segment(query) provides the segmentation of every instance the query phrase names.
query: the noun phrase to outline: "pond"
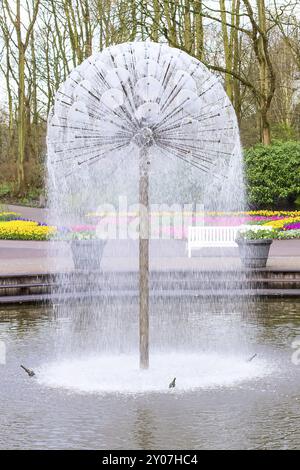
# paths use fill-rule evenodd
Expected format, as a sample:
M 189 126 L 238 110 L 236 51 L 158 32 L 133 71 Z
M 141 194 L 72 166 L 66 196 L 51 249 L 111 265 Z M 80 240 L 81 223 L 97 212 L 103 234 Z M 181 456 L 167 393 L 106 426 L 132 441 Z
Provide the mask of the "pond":
M 271 299 L 225 306 L 220 299 L 214 302 L 190 301 L 181 305 L 158 303 L 151 315 L 151 369 L 142 375 L 138 370 L 136 309 L 130 305 L 103 305 L 97 319 L 82 316 L 88 309 L 88 305 L 73 306 L 73 316 L 57 314 L 57 308 L 48 306 L 1 308 L 0 313 L 0 340 L 6 344 L 6 364 L 0 364 L 0 448 L 5 449 L 296 449 L 300 447 L 300 366 L 296 349 L 291 346 L 300 336 L 300 299 Z M 37 375 L 30 379 L 20 367 L 20 363 L 34 369 Z M 169 389 L 168 385 L 175 375 L 177 380 L 175 389 Z

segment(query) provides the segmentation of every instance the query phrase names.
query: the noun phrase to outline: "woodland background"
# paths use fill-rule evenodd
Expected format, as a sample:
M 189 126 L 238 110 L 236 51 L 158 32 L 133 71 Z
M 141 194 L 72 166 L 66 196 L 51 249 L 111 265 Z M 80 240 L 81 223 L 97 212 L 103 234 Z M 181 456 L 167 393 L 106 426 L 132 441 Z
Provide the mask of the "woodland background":
M 190 54 L 206 64 L 208 68 L 221 77 L 226 91 L 234 106 L 239 121 L 243 146 L 247 149 L 245 161 L 251 163 L 248 170 L 250 202 L 254 206 L 271 207 L 282 204 L 297 204 L 300 193 L 300 1 L 262 0 L 27 0 L 0 0 L 0 200 L 36 203 L 44 190 L 44 167 L 47 115 L 52 106 L 56 90 L 73 68 L 93 53 L 113 44 L 138 40 L 149 40 L 167 43 Z M 273 188 L 274 195 L 255 193 L 251 200 L 251 180 L 257 185 Z M 276 180 L 284 163 L 284 174 L 282 174 L 280 194 Z M 261 161 L 269 171 L 261 172 Z M 267 165 L 272 159 L 271 174 Z

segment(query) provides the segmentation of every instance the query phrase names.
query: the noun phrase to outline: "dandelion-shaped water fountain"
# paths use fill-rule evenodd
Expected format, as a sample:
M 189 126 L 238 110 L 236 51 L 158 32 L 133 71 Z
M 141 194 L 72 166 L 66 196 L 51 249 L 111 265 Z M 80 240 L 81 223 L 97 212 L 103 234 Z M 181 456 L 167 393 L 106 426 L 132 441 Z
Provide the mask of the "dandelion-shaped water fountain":
M 48 167 L 54 190 L 61 194 L 73 187 L 78 188 L 78 177 L 82 184 L 88 185 L 86 168 L 98 166 L 109 181 L 110 170 L 114 171 L 126 159 L 138 168 L 139 182 L 140 224 L 139 248 L 140 290 L 140 368 L 148 368 L 149 362 L 149 213 L 149 178 L 156 161 L 160 161 L 159 168 L 179 161 L 192 169 L 195 174 L 206 173 L 208 182 L 214 177 L 226 178 L 234 166 L 236 155 L 239 151 L 239 133 L 235 114 L 231 104 L 218 79 L 202 64 L 182 51 L 161 44 L 137 42 L 112 46 L 86 60 L 72 72 L 56 94 L 55 104 L 48 123 Z

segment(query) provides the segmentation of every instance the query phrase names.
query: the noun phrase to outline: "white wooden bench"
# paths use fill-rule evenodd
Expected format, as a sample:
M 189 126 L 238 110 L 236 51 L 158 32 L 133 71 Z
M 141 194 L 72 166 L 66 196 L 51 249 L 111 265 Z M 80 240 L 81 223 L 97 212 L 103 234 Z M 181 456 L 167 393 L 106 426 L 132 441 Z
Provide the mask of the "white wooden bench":
M 236 247 L 238 246 L 235 240 L 237 236 L 237 232 L 245 230 L 251 230 L 255 231 L 263 229 L 264 230 L 273 230 L 273 226 L 249 225 L 246 224 L 238 226 L 188 226 L 188 236 L 187 247 L 189 259 L 191 257 L 191 253 L 192 249 L 200 249 L 204 247 Z
M 196 249 L 200 249 L 204 247 L 237 247 L 237 243 L 235 241 L 237 234 L 238 230 L 240 230 L 242 226 L 188 226 L 188 235 L 187 246 L 188 256 L 190 259 L 192 250 Z

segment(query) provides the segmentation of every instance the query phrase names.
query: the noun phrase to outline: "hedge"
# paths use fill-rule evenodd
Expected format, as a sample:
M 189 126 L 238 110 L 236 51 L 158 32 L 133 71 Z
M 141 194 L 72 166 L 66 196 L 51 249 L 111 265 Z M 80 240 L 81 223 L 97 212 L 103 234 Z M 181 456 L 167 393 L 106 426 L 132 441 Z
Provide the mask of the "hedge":
M 290 205 L 299 200 L 300 194 L 300 142 L 294 141 L 277 142 L 269 146 L 258 145 L 244 151 L 245 166 L 248 201 L 251 207 L 264 207 L 273 208 L 282 205 Z

